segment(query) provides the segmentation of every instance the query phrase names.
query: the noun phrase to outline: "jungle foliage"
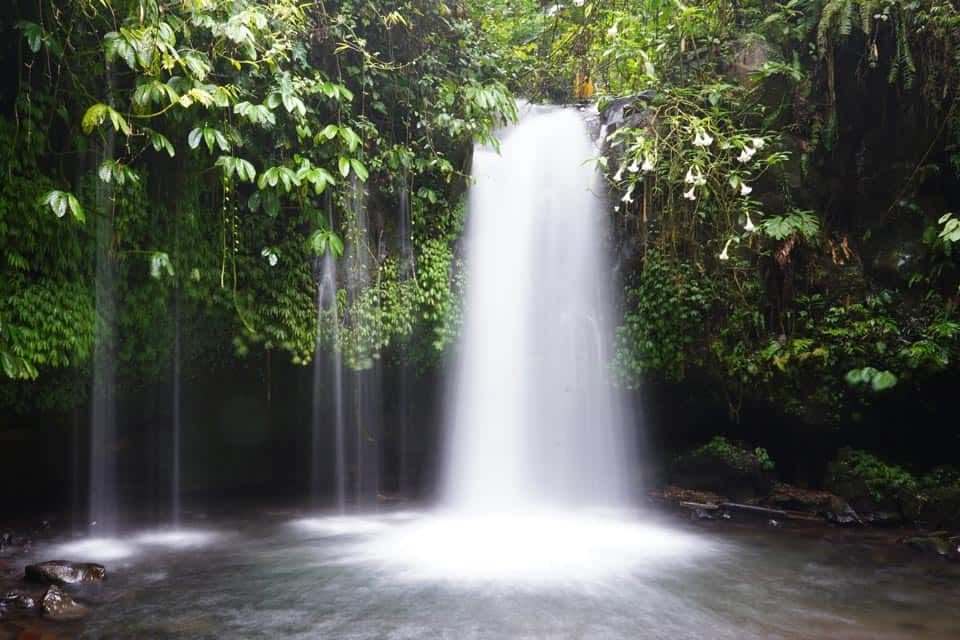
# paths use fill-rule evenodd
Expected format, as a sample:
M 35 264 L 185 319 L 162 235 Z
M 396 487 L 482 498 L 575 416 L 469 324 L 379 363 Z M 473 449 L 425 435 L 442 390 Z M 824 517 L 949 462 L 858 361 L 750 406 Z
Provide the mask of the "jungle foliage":
M 104 229 L 120 301 L 115 329 L 130 380 L 155 376 L 167 365 L 175 299 L 197 323 L 199 358 L 221 363 L 254 351 L 283 352 L 299 363 L 310 361 L 318 341 L 317 287 L 323 261 L 331 255 L 340 267 L 335 311 L 321 312 L 320 342 L 339 345 L 349 365 L 363 369 L 382 357 L 398 357 L 429 367 L 457 332 L 462 278 L 458 255 L 469 149 L 474 140 L 494 145 L 497 125 L 516 116 L 512 94 L 538 101 L 598 100 L 602 115 L 623 108 L 596 161 L 609 180 L 614 239 L 626 295 L 612 367 L 621 385 L 636 388 L 645 375 L 681 382 L 694 372 L 722 394 L 734 419 L 747 398 L 758 398 L 808 422 L 836 425 L 852 421 L 882 396 L 923 390 L 925 382 L 952 369 L 960 356 L 957 255 L 960 152 L 958 7 L 942 0 L 746 0 L 604 0 L 316 1 L 272 0 L 16 0 L 7 39 L 0 155 L 0 362 L 7 377 L 23 380 L 4 387 L 54 397 L 55 381 L 80 380 L 95 343 L 97 229 Z
M 812 423 L 838 425 L 856 420 L 863 409 L 886 393 L 922 390 L 926 381 L 955 367 L 960 354 L 956 249 L 960 128 L 958 112 L 960 12 L 954 3 L 934 0 L 905 3 L 882 0 L 701 1 L 697 2 L 590 0 L 521 3 L 490 0 L 478 3 L 485 28 L 501 40 L 514 88 L 532 87 L 535 97 L 568 102 L 596 93 L 602 110 L 618 111 L 599 161 L 617 198 L 611 206 L 626 288 L 626 307 L 613 366 L 620 383 L 635 388 L 646 375 L 680 382 L 693 370 L 717 383 L 735 419 L 745 398 L 759 399 Z
M 341 279 L 336 314 L 342 348 L 351 366 L 364 367 L 395 342 L 420 344 L 424 363 L 445 347 L 455 309 L 455 251 L 466 165 L 473 141 L 494 144 L 493 131 L 516 112 L 513 99 L 498 78 L 497 59 L 461 3 L 425 1 L 163 0 L 75 0 L 60 2 L 17 0 L 12 7 L 4 79 L 0 171 L 0 361 L 8 378 L 44 380 L 67 368 L 83 367 L 91 354 L 99 316 L 95 298 L 98 235 L 117 289 L 118 319 L 102 331 L 117 332 L 127 380 L 146 381 L 168 367 L 175 300 L 183 300 L 185 317 L 203 318 L 199 348 L 221 363 L 255 349 L 286 352 L 296 362 L 309 362 L 317 345 L 317 270 L 328 253 L 340 263 Z M 401 195 L 408 200 L 413 223 L 401 224 L 398 202 Z M 413 255 L 400 256 L 404 241 L 414 247 Z

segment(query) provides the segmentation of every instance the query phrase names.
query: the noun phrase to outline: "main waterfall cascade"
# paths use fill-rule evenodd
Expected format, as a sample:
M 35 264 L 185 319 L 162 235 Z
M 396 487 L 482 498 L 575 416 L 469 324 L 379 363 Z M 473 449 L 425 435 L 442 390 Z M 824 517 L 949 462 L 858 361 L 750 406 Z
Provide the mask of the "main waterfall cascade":
M 467 224 L 467 287 L 462 338 L 449 387 L 447 427 L 439 505 L 427 513 L 297 521 L 299 527 L 333 536 L 361 536 L 350 548 L 349 560 L 386 568 L 401 580 L 510 583 L 526 585 L 581 584 L 638 574 L 663 561 L 681 562 L 712 546 L 692 536 L 653 524 L 631 509 L 635 446 L 626 429 L 626 416 L 608 377 L 612 300 L 610 271 L 604 261 L 608 224 L 605 198 L 591 159 L 598 153 L 579 110 L 554 107 L 527 107 L 519 125 L 502 132 L 500 149 L 476 148 Z
M 521 124 L 503 134 L 499 153 L 487 147 L 475 150 L 467 227 L 468 282 L 461 350 L 457 362 L 448 421 L 449 438 L 442 495 L 448 507 L 469 511 L 525 510 L 531 507 L 625 506 L 630 489 L 630 453 L 634 450 L 625 432 L 622 411 L 607 377 L 612 278 L 603 256 L 608 216 L 597 173 L 590 159 L 597 153 L 582 114 L 573 109 L 529 106 Z

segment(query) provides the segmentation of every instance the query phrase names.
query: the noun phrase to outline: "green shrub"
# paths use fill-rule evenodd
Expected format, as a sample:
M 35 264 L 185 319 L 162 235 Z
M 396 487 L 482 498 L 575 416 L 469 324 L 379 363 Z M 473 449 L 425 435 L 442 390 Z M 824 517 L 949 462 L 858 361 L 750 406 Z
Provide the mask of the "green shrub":
M 888 464 L 871 454 L 861 450 L 843 449 L 836 460 L 830 466 L 830 476 L 829 481 L 832 489 L 847 499 L 868 498 L 877 503 L 889 501 L 902 505 L 909 496 L 916 496 L 918 484 L 914 476 L 900 466 Z
M 741 471 L 753 471 L 759 469 L 766 471 L 772 471 L 775 467 L 775 463 L 770 457 L 766 449 L 759 447 L 751 451 L 738 443 L 734 443 L 722 436 L 716 436 L 708 442 L 690 453 L 689 457 L 696 458 L 711 456 L 720 459 L 732 467 Z

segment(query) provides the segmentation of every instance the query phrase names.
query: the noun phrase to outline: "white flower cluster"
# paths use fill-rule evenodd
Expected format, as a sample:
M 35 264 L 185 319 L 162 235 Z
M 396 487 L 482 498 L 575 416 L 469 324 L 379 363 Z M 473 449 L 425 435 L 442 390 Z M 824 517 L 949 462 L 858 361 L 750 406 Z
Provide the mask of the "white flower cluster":
M 705 130 L 698 129 L 696 132 L 693 143 L 694 146 L 702 147 L 706 147 L 710 146 L 714 142 L 714 138 L 709 135 Z
M 738 158 L 741 163 L 746 163 L 751 161 L 758 150 L 763 148 L 765 141 L 761 138 L 752 138 L 749 144 L 744 146 Z
M 706 183 L 706 179 L 701 170 L 698 166 L 694 165 L 688 169 L 684 180 L 686 184 L 691 185 L 688 191 L 683 194 L 684 198 L 691 200 L 695 200 L 697 196 L 695 191 L 697 186 L 704 186 Z

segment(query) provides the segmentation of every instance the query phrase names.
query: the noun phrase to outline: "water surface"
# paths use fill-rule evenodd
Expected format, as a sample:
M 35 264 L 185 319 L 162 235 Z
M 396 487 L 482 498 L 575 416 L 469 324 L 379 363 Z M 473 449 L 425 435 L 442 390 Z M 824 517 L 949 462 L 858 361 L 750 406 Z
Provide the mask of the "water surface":
M 522 518 L 515 531 L 471 530 L 475 522 L 462 522 L 462 541 L 445 539 L 457 530 L 436 514 L 392 514 L 303 518 L 288 513 L 259 514 L 246 520 L 224 521 L 182 541 L 154 533 L 123 535 L 126 556 L 104 561 L 110 571 L 107 583 L 86 593 L 96 609 L 78 632 L 85 638 L 347 638 L 351 639 L 468 638 L 960 638 L 960 621 L 954 611 L 960 588 L 960 566 L 943 562 L 928 563 L 911 554 L 890 556 L 887 548 L 799 536 L 787 531 L 740 530 L 724 527 L 705 531 L 683 523 L 655 524 L 647 520 L 590 518 L 558 528 L 551 540 L 549 525 L 525 531 Z M 63 547 L 51 542 L 37 547 L 33 556 L 45 559 L 71 551 L 71 559 L 95 558 L 110 548 Z M 602 538 L 584 552 L 577 529 Z M 526 559 L 524 551 L 534 551 L 538 535 L 546 551 Z M 550 554 L 556 557 L 556 571 L 541 561 Z M 617 553 L 623 556 L 622 568 L 613 562 Z M 604 521 L 617 530 L 603 533 Z M 500 547 L 507 560 L 493 556 Z M 515 539 L 521 552 L 508 546 Z M 433 555 L 428 549 L 442 543 Z

